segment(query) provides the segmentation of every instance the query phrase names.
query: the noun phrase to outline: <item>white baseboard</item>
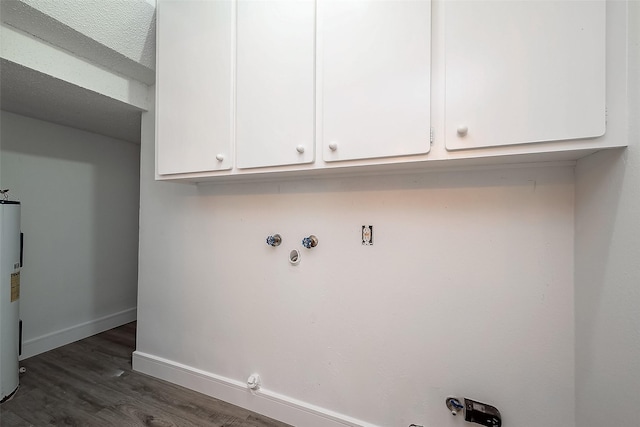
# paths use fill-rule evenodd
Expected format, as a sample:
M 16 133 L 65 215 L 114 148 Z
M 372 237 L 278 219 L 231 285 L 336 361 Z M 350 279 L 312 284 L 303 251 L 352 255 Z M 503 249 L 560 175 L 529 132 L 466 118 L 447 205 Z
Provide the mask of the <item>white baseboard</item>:
M 21 360 L 23 360 L 36 355 L 91 336 L 136 320 L 137 316 L 137 307 L 129 309 L 76 325 L 31 339 L 23 342 Z
M 372 424 L 270 391 L 263 388 L 254 393 L 250 392 L 245 383 L 227 378 L 172 361 L 142 352 L 137 351 L 133 353 L 133 370 L 165 380 L 213 397 L 294 426 L 315 427 L 378 427 Z

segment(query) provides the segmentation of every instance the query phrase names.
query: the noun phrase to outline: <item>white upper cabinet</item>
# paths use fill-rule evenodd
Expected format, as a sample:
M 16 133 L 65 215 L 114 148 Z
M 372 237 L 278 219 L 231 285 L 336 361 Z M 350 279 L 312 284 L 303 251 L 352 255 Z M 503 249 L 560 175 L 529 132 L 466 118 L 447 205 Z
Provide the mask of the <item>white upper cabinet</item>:
M 604 135 L 605 129 L 605 1 L 448 1 L 444 1 L 445 17 L 445 143 L 447 149 L 452 150 L 595 137 Z
M 233 5 L 231 0 L 204 0 L 192 1 L 164 0 L 159 2 L 157 12 L 158 27 L 157 78 L 157 174 L 171 174 L 231 169 L 233 163 L 231 155 L 232 139 L 233 60 L 232 52 L 233 28 L 232 14 Z
M 270 174 L 303 175 L 354 174 L 385 169 L 413 169 L 433 163 L 463 165 L 576 159 L 601 149 L 628 145 L 624 133 L 628 100 L 626 23 L 629 15 L 623 2 L 596 0 L 339 0 L 157 0 L 157 179 L 201 181 L 212 179 L 261 179 Z M 608 112 L 610 130 L 604 135 Z
M 237 71 L 236 144 L 238 169 L 308 163 L 314 162 L 315 154 L 314 131 L 315 109 L 315 2 L 308 0 L 238 0 L 237 5 Z
M 362 1 L 358 0 L 327 0 L 318 2 L 318 41 L 321 54 L 319 58 L 320 97 L 321 111 L 318 124 L 322 140 L 322 158 L 328 162 L 334 161 L 411 155 L 425 153 L 430 150 L 430 84 L 431 62 L 431 2 L 427 0 Z

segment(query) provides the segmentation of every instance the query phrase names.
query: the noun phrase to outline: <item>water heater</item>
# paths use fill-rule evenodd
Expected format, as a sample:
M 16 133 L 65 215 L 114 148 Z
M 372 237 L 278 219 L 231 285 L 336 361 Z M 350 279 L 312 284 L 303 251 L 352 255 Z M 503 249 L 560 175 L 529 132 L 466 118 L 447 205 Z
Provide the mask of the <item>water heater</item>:
M 16 392 L 19 384 L 19 363 L 20 331 L 19 310 L 20 280 L 22 247 L 20 227 L 20 202 L 5 200 L 0 200 L 0 402 L 7 400 Z

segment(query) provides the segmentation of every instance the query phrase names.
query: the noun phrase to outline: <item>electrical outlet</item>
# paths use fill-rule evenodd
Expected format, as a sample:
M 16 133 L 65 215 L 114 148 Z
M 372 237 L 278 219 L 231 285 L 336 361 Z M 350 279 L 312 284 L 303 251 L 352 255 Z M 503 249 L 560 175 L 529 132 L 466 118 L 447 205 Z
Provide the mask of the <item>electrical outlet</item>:
M 368 246 L 373 245 L 373 226 L 371 225 L 363 225 L 362 228 L 362 245 Z

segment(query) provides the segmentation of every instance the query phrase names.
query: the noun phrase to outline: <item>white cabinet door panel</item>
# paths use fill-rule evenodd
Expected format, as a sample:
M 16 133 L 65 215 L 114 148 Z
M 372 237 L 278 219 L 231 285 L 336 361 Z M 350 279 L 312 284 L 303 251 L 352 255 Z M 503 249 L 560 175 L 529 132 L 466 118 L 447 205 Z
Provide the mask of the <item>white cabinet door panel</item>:
M 431 53 L 431 2 L 427 0 L 392 0 L 380 1 L 328 0 L 319 3 L 319 28 L 322 40 L 322 54 L 321 85 L 322 95 L 321 126 L 324 161 L 333 161 L 409 155 L 427 153 L 430 148 L 430 75 Z
M 446 148 L 452 150 L 601 136 L 605 131 L 605 1 L 448 1 L 444 2 L 445 10 L 446 121 L 445 126 Z
M 237 83 L 236 144 L 238 169 L 307 163 L 313 162 L 315 147 L 314 124 L 315 98 L 314 94 L 315 40 L 315 2 L 307 0 L 238 0 L 237 24 Z
M 203 0 L 191 1 L 161 0 L 158 5 L 157 100 L 157 170 L 159 174 L 171 174 L 231 169 L 233 161 L 231 157 L 233 84 L 232 79 L 232 39 L 233 35 L 232 6 L 231 0 Z

